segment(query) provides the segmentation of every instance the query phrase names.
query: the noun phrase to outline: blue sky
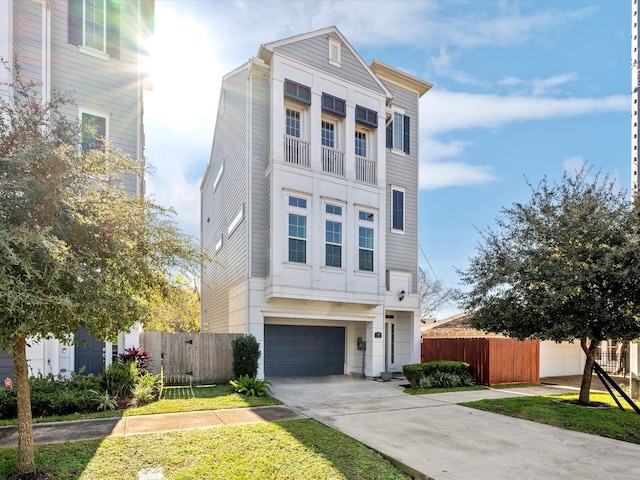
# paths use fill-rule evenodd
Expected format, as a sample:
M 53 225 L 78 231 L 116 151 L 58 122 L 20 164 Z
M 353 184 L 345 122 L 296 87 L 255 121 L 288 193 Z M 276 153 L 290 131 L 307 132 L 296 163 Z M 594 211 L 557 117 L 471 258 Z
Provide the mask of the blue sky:
M 631 0 L 583 1 L 562 0 L 498 1 L 315 1 L 156 1 L 156 35 L 152 57 L 153 90 L 146 95 L 145 114 L 147 157 L 157 170 L 147 178 L 147 189 L 159 203 L 176 208 L 178 224 L 188 233 L 199 236 L 200 181 L 208 162 L 214 127 L 221 77 L 257 54 L 260 44 L 336 24 L 367 64 L 374 58 L 428 81 L 435 86 L 421 100 L 420 133 L 420 244 L 436 277 L 451 289 L 459 286 L 456 268 L 465 269 L 480 237 L 476 228 L 491 226 L 501 207 L 530 198 L 525 178 L 535 184 L 545 176 L 552 180 L 585 162 L 616 177 L 623 189 L 630 189 Z M 454 312 L 454 305 L 441 310 L 439 318 Z M 429 270 L 424 256 L 420 264 Z

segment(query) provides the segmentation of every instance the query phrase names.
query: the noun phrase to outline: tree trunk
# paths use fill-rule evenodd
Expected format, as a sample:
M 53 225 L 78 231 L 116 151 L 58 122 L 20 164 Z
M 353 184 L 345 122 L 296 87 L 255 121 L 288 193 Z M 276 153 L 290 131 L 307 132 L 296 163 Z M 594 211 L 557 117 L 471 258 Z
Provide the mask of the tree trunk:
M 581 347 L 585 354 L 586 358 L 581 384 L 579 398 L 579 403 L 587 406 L 590 402 L 590 390 L 593 372 L 593 366 L 595 362 L 597 349 L 599 342 L 593 339 L 581 339 Z
M 29 380 L 28 375 L 28 367 L 26 355 L 26 338 L 22 335 L 18 334 L 13 347 L 13 355 L 15 375 L 17 390 L 18 432 L 18 474 L 26 474 L 35 472 L 36 468 L 35 465 L 32 426 L 32 417 Z

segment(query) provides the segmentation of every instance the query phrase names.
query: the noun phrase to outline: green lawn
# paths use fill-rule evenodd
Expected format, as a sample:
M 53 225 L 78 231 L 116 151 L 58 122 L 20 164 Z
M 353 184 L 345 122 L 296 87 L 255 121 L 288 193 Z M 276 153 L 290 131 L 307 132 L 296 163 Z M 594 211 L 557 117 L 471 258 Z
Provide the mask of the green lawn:
M 567 429 L 606 437 L 633 443 L 640 444 L 640 415 L 636 414 L 629 406 L 627 410 L 620 410 L 608 393 L 591 393 L 591 402 L 605 402 L 611 404 L 613 408 L 603 410 L 583 407 L 557 402 L 561 399 L 578 399 L 578 394 L 569 394 L 549 396 L 517 397 L 488 400 L 483 400 L 460 404 L 468 407 L 556 426 Z

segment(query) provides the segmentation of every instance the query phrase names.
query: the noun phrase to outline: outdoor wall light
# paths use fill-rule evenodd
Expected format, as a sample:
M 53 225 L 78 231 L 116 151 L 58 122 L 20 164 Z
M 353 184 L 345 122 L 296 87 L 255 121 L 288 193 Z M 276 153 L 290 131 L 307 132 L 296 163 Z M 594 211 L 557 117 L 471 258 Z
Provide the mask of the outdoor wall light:
M 402 290 L 399 295 L 399 301 L 401 301 L 405 298 L 406 292 L 403 290 Z

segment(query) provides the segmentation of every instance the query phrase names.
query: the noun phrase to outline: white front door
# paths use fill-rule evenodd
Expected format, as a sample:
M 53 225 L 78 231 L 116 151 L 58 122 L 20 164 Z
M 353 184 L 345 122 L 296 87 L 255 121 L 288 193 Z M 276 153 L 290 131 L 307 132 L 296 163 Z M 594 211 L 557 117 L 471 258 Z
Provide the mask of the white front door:
M 399 366 L 397 363 L 396 341 L 397 327 L 394 320 L 386 322 L 385 330 L 385 370 L 393 372 L 399 370 Z

